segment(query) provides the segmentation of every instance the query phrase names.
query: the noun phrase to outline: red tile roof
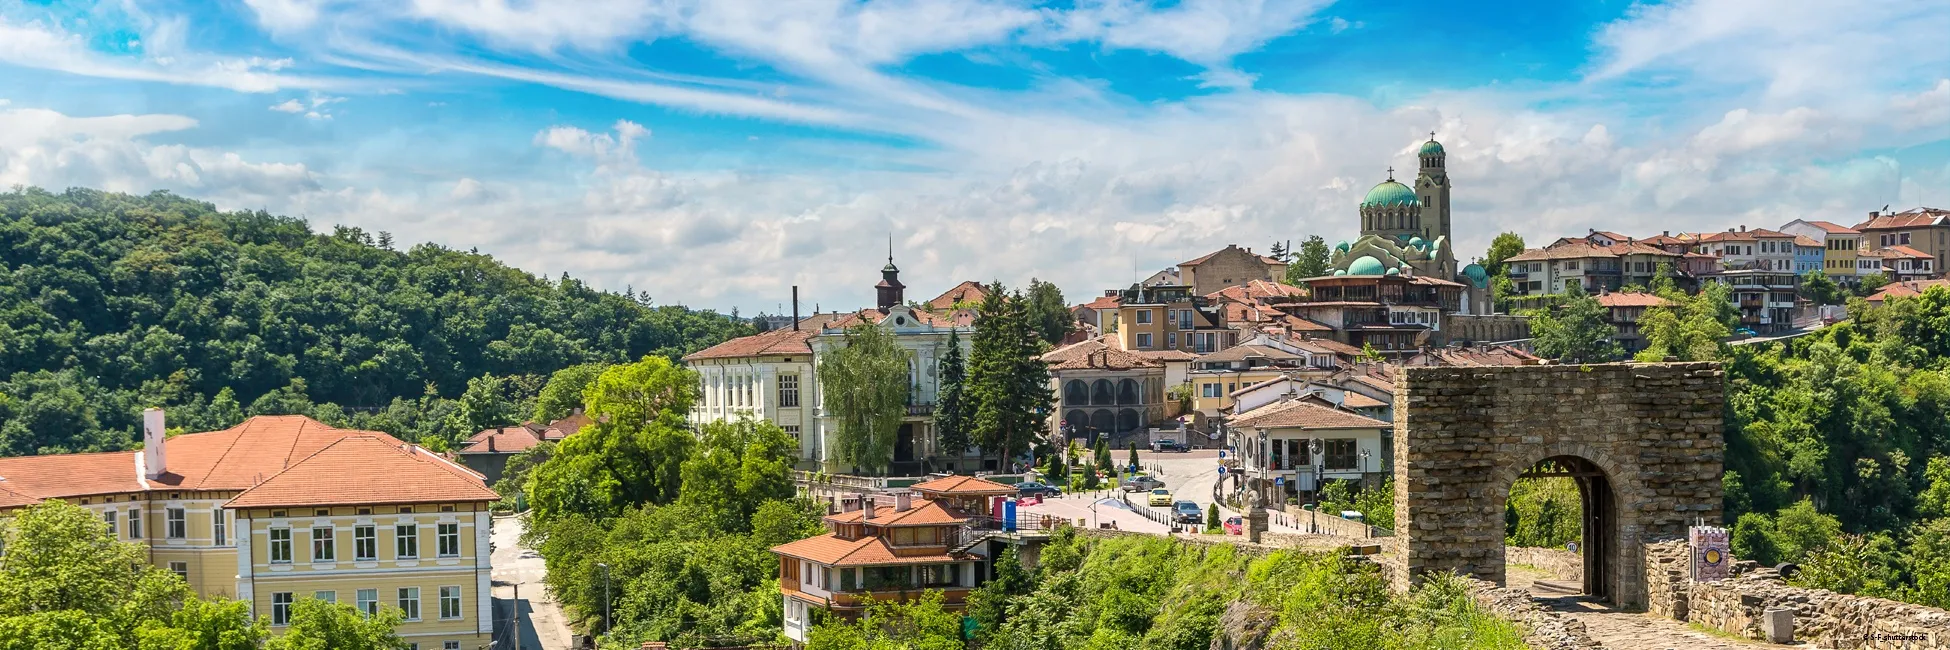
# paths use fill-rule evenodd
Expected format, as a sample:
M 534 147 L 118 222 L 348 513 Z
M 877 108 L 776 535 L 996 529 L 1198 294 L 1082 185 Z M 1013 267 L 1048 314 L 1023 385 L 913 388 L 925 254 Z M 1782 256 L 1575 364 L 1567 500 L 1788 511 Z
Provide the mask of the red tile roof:
M 1051 370 L 1123 370 L 1162 367 L 1162 362 L 1131 352 L 1111 347 L 1100 339 L 1091 339 L 1056 349 L 1044 354 L 1042 358 Z
M 1343 391 L 1343 405 L 1349 408 L 1372 408 L 1389 406 L 1389 404 L 1360 393 L 1352 391 Z
M 1662 306 L 1668 304 L 1666 300 L 1654 294 L 1634 292 L 1616 292 L 1603 294 L 1596 297 L 1600 305 L 1608 308 L 1627 307 L 1647 307 Z
M 1934 256 L 1905 245 L 1894 245 L 1879 249 L 1885 259 L 1896 258 L 1929 259 Z
M 969 304 L 978 303 L 986 299 L 988 292 L 987 288 L 980 283 L 972 280 L 962 282 L 928 302 L 928 307 L 933 310 L 945 310 L 953 308 L 956 304 Z
M 684 361 L 724 358 L 737 358 L 776 355 L 796 355 L 809 356 L 812 352 L 808 341 L 818 328 L 804 328 L 796 330 L 785 328 L 729 340 L 685 356 Z
M 829 566 L 849 567 L 856 566 L 916 564 L 935 564 L 965 560 L 964 556 L 941 553 L 912 554 L 900 555 L 880 537 L 863 537 L 853 540 L 845 540 L 829 533 L 784 544 L 770 549 L 777 554 L 802 559 Z
M 970 476 L 953 475 L 928 481 L 910 486 L 912 490 L 928 494 L 941 494 L 957 496 L 1012 495 L 1018 493 L 1015 487 Z
M 528 449 L 542 442 L 541 434 L 523 426 L 517 426 L 483 430 L 470 438 L 455 452 L 461 454 L 517 453 Z
M 1664 234 L 1637 240 L 1638 242 L 1650 245 L 1658 246 L 1675 245 L 1691 245 L 1691 241 Z
M 1113 295 L 1101 296 L 1092 301 L 1081 306 L 1093 309 L 1116 309 L 1120 306 L 1121 300 L 1121 296 Z
M 1754 241 L 1760 238 L 1792 238 L 1790 234 L 1759 228 L 1754 229 L 1725 231 L 1703 236 L 1700 241 L 1708 243 L 1728 241 Z
M 1229 424 L 1233 427 L 1258 428 L 1344 429 L 1351 428 L 1383 428 L 1389 425 L 1379 420 L 1348 411 L 1323 405 L 1313 400 L 1303 399 L 1290 399 L 1261 406 L 1236 416 Z
M 1804 235 L 1794 235 L 1794 242 L 1796 246 L 1809 247 L 1821 247 L 1822 243 Z
M 8 489 L 4 482 L 0 482 L 0 509 L 7 509 L 36 504 L 42 501 L 41 499 L 19 493 Z
M 855 510 L 826 516 L 823 520 L 839 523 L 863 523 L 873 526 L 889 527 L 934 526 L 957 524 L 971 518 L 955 509 L 928 499 L 913 499 L 907 511 L 898 511 L 891 505 L 874 505 L 874 517 L 870 520 L 864 520 L 865 509 Z
M 494 501 L 501 497 L 485 486 L 479 476 L 438 457 L 388 437 L 355 435 L 344 437 L 248 489 L 225 505 L 230 508 L 291 506 Z
M 587 414 L 578 410 L 567 417 L 551 422 L 543 432 L 543 439 L 548 440 L 559 439 L 576 433 L 594 422 Z
M 1132 351 L 1139 357 L 1159 362 L 1188 362 L 1197 358 L 1195 354 L 1176 349 L 1162 349 L 1160 350 L 1148 350 Z
M 1865 300 L 1871 303 L 1878 304 L 1892 298 L 1904 298 L 1918 296 L 1932 287 L 1945 286 L 1950 286 L 1950 279 L 1927 279 L 1895 282 L 1884 286 Z
M 1950 219 L 1950 210 L 1941 210 L 1929 208 L 1917 208 L 1899 213 L 1879 215 L 1854 226 L 1855 230 L 1879 230 L 1924 227 L 1942 224 L 1946 219 Z
M 1860 234 L 1857 230 L 1831 222 L 1830 221 L 1806 221 L 1805 223 L 1816 227 L 1829 234 Z

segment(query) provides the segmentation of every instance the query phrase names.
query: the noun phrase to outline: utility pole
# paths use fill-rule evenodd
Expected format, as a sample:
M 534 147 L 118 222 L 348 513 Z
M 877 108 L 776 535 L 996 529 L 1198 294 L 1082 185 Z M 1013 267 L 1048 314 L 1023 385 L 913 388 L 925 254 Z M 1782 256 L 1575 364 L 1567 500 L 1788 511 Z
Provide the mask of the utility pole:
M 610 595 L 610 569 L 607 564 L 599 563 L 598 566 L 603 570 L 604 582 L 604 599 L 603 632 L 605 635 L 611 630 Z

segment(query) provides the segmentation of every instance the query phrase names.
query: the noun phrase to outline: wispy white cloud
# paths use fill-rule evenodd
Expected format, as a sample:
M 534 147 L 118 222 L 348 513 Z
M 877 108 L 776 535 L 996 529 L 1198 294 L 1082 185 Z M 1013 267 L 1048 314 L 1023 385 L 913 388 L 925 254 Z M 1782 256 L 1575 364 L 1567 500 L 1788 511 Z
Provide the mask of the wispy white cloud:
M 14 21 L 0 14 L 0 63 L 90 77 L 213 87 L 252 93 L 272 92 L 282 88 L 329 87 L 339 85 L 334 81 L 288 75 L 278 71 L 292 63 L 289 59 L 266 59 L 259 57 L 230 58 L 180 55 L 152 57 L 110 56 L 90 50 L 80 36 L 42 21 Z
M 299 100 L 293 99 L 289 99 L 285 101 L 271 106 L 269 110 L 295 114 L 305 111 L 306 107 Z

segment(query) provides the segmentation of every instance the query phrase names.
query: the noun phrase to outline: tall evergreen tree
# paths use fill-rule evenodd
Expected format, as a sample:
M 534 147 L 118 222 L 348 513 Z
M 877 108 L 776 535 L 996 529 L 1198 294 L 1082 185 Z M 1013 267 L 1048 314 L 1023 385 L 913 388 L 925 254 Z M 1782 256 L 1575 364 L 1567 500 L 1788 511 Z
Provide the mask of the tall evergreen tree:
M 941 392 L 934 415 L 937 442 L 940 448 L 951 453 L 958 453 L 972 446 L 973 442 L 970 437 L 970 427 L 972 419 L 972 405 L 966 392 L 967 370 L 958 333 L 952 329 L 948 341 L 948 349 L 942 360 Z
M 1028 302 L 1026 306 L 1029 322 L 1043 341 L 1052 344 L 1060 343 L 1075 327 L 1075 320 L 1059 288 L 1052 283 L 1032 278 L 1028 291 Z
M 997 453 L 1006 465 L 1035 438 L 1050 409 L 1051 393 L 1046 366 L 1040 356 L 1044 345 L 1030 321 L 1026 307 L 1027 299 L 1019 292 L 1009 295 L 998 281 L 993 284 L 978 313 L 968 372 L 968 388 L 965 394 L 973 407 L 972 438 L 983 450 Z

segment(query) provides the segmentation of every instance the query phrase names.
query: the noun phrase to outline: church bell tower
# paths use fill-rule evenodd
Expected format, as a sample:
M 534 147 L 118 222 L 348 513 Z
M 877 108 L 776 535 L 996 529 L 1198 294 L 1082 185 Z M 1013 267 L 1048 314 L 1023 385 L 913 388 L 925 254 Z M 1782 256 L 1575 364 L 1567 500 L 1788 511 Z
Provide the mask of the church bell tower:
M 1451 216 L 1451 186 L 1446 170 L 1446 153 L 1442 145 L 1435 140 L 1435 133 L 1431 131 L 1429 140 L 1420 147 L 1418 154 L 1420 169 L 1415 184 L 1415 191 L 1423 206 L 1424 239 L 1431 241 L 1441 237 L 1450 245 L 1454 244 Z M 1452 277 L 1457 271 L 1453 255 L 1441 263 L 1440 277 Z

